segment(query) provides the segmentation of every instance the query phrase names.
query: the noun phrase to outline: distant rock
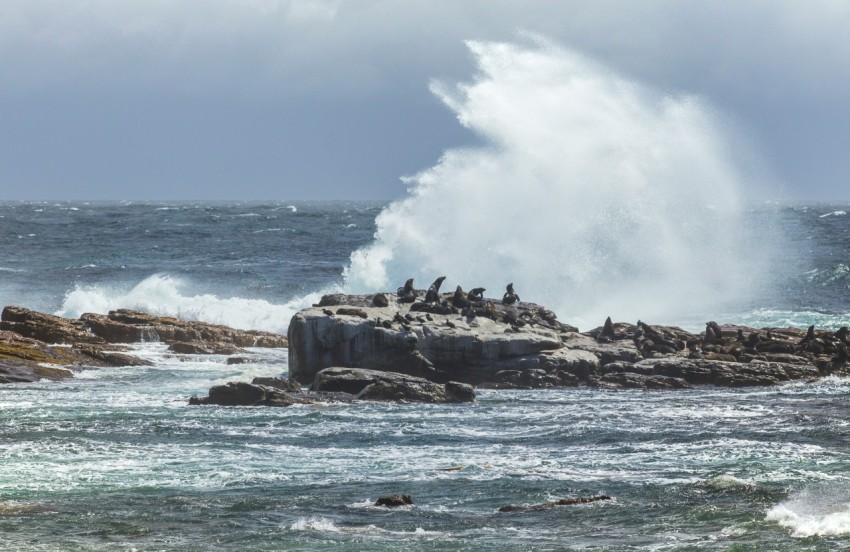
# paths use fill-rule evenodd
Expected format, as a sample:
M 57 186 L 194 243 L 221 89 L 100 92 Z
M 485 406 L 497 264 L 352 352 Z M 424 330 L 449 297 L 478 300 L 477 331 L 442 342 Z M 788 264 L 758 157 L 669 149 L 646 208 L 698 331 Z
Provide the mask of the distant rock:
M 396 507 L 411 505 L 414 504 L 410 495 L 393 495 L 391 496 L 386 496 L 380 497 L 375 501 L 375 506 Z

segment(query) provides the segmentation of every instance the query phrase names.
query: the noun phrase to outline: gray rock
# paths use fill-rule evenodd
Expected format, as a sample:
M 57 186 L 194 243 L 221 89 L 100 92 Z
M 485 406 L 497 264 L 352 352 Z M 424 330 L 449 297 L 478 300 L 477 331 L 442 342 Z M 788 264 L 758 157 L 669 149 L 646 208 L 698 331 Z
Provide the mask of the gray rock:
M 474 391 L 470 386 L 454 382 L 443 384 L 432 382 L 425 379 L 397 373 L 363 369 L 331 367 L 320 371 L 316 376 L 312 388 L 313 392 L 341 392 L 353 394 L 360 400 L 422 402 L 435 403 L 458 402 L 469 402 L 475 399 Z

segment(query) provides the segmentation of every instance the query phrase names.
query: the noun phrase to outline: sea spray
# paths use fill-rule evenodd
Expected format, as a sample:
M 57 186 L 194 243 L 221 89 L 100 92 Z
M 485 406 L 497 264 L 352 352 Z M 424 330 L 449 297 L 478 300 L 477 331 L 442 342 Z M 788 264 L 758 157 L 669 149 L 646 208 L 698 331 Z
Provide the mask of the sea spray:
M 183 280 L 164 274 L 157 274 L 149 277 L 130 288 L 108 285 L 78 285 L 66 294 L 62 307 L 55 314 L 61 316 L 75 318 L 86 312 L 105 313 L 113 309 L 124 308 L 139 310 L 161 316 L 171 316 L 187 320 L 196 320 L 243 329 L 253 329 L 276 332 L 285 334 L 292 315 L 320 299 L 321 292 L 301 296 L 283 304 L 274 304 L 265 300 L 236 297 L 222 298 L 212 294 L 186 291 L 191 286 Z
M 626 79 L 576 53 L 538 40 L 532 45 L 468 42 L 479 68 L 472 82 L 452 86 L 437 82 L 431 88 L 457 115 L 459 122 L 487 142 L 483 147 L 447 151 L 435 166 L 409 178 L 410 196 L 388 206 L 378 217 L 374 243 L 353 253 L 345 273 L 347 288 L 354 293 L 394 289 L 411 276 L 424 288 L 438 275 L 448 275 L 446 289 L 486 287 L 488 296 L 500 298 L 507 282 L 513 282 L 522 299 L 553 307 L 561 318 L 585 328 L 600 324 L 608 314 L 619 320 L 649 319 L 669 323 L 687 315 L 716 311 L 746 295 L 760 265 L 755 249 L 745 250 L 742 228 L 745 176 L 717 119 L 698 97 L 664 95 Z

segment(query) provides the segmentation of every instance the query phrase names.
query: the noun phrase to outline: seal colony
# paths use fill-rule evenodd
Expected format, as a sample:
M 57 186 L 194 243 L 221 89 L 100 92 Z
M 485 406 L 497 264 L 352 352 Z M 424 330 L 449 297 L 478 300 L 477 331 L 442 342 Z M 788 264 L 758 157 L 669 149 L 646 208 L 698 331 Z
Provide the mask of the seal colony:
M 708 321 L 703 332 L 693 334 L 678 327 L 607 320 L 599 327 L 585 332 L 557 320 L 556 314 L 540 305 L 522 301 L 510 283 L 501 299 L 486 298 L 481 286 L 466 292 L 460 284 L 449 294 L 440 291 L 446 277 L 440 275 L 427 290 L 417 290 L 410 279 L 394 293 L 363 295 L 326 294 L 319 303 L 293 315 L 287 337 L 119 310 L 106 315 L 86 314 L 75 321 L 11 306 L 3 310 L 0 327 L 0 383 L 69 378 L 80 367 L 144 365 L 148 362 L 128 354 L 117 345 L 154 339 L 167 342 L 172 353 L 235 355 L 227 363 L 245 362 L 243 347 L 289 347 L 289 379 L 274 378 L 250 383 L 236 382 L 211 389 L 209 397 L 193 398 L 192 404 L 285 406 L 331 400 L 387 400 L 417 402 L 468 402 L 475 399 L 475 388 L 532 388 L 589 386 L 606 388 L 683 389 L 705 385 L 724 387 L 774 385 L 794 380 L 812 381 L 830 374 L 848 375 L 850 329 L 752 328 Z
M 479 388 L 529 388 L 589 386 L 610 388 L 683 389 L 703 385 L 728 387 L 774 385 L 793 380 L 814 380 L 826 375 L 847 373 L 849 329 L 843 328 L 835 332 L 789 328 L 752 328 L 708 321 L 703 332 L 695 334 L 678 327 L 649 324 L 643 321 L 614 323 L 609 316 L 600 327 L 584 332 L 557 320 L 556 314 L 542 306 L 521 300 L 512 283 L 507 284 L 502 300 L 484 297 L 484 288 L 477 287 L 466 293 L 460 284 L 450 293 L 439 292 L 446 276 L 438 277 L 427 291 L 415 290 L 412 277 L 394 294 L 358 295 L 326 294 L 319 303 L 294 315 L 288 332 L 290 378 L 309 386 L 323 369 L 345 367 L 400 373 L 437 382 L 463 382 Z

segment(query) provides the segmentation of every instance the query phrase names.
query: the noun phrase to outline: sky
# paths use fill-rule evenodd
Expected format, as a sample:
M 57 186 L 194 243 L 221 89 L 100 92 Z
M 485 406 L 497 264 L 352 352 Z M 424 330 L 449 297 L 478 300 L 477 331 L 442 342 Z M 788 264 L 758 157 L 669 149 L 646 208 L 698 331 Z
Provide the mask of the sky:
M 0 200 L 208 200 L 396 199 L 408 189 L 400 178 L 433 166 L 447 148 L 475 146 L 481 139 L 459 124 L 455 115 L 429 89 L 430 82 L 468 82 L 476 68 L 464 41 L 521 41 L 531 33 L 579 52 L 621 74 L 664 93 L 697 95 L 724 115 L 763 162 L 781 195 L 810 200 L 850 200 L 850 12 L 850 1 L 751 0 L 747 1 L 629 0 L 200 0 L 127 2 L 115 0 L 0 0 Z

